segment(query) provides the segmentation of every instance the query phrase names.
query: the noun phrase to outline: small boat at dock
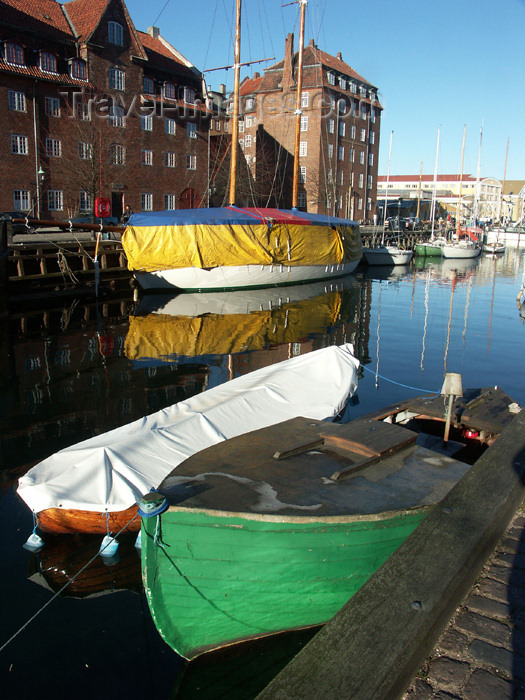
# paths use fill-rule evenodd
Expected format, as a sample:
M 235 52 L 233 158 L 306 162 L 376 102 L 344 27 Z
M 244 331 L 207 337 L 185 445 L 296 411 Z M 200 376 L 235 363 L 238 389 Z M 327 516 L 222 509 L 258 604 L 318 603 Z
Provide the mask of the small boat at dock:
M 332 346 L 304 354 L 251 372 L 130 423 L 61 450 L 30 469 L 19 481 L 17 492 L 33 512 L 41 530 L 57 533 L 117 533 L 122 527 L 132 531 L 140 529 L 140 520 L 137 516 L 137 504 L 142 495 L 158 485 L 175 466 L 196 452 L 218 442 L 248 431 L 261 428 L 289 418 L 305 414 L 312 419 L 333 419 L 342 409 L 357 387 L 357 369 L 359 362 L 354 358 L 352 345 Z
M 382 244 L 374 248 L 363 248 L 363 254 L 366 260 L 369 265 L 407 265 L 413 257 L 413 251 L 411 250 L 401 248 L 395 245 Z
M 419 398 L 402 402 L 346 424 L 324 423 L 300 417 L 220 443 L 189 458 L 163 480 L 158 489 L 141 499 L 143 581 L 150 609 L 159 633 L 176 652 L 189 660 L 217 648 L 286 631 L 324 624 L 359 589 L 461 478 L 485 448 L 493 443 L 514 416 L 515 404 L 500 388 L 468 390 L 461 399 L 448 396 L 448 411 L 443 397 Z

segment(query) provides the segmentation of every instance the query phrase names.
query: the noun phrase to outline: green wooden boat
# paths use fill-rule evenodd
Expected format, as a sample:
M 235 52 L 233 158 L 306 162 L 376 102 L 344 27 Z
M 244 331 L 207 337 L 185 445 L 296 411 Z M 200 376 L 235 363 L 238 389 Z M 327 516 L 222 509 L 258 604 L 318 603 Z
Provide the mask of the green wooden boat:
M 142 498 L 142 575 L 149 605 L 159 633 L 176 652 L 189 660 L 210 650 L 288 630 L 302 629 L 327 622 L 385 561 L 470 467 L 460 459 L 467 449 L 463 438 L 462 452 L 451 456 L 459 447 L 455 439 L 469 431 L 466 442 L 492 441 L 511 417 L 507 407 L 512 401 L 498 389 L 470 394 L 453 416 L 452 430 L 459 430 L 443 452 L 443 399 L 419 399 L 387 409 L 374 416 L 342 425 L 298 418 L 230 439 L 197 453 L 178 466 L 155 491 Z M 433 437 L 385 420 L 438 423 L 438 434 Z
M 416 256 L 427 257 L 442 257 L 442 247 L 447 241 L 443 238 L 438 238 L 425 242 L 416 244 L 414 248 L 415 254 Z

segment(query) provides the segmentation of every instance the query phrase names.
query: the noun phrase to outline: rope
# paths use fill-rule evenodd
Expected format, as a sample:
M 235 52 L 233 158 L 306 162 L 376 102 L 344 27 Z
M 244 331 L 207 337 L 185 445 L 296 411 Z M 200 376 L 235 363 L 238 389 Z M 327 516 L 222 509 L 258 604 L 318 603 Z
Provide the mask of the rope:
M 440 391 L 423 389 L 405 384 L 396 381 L 388 378 L 375 372 L 369 368 L 362 365 L 359 365 L 365 370 L 372 374 L 376 377 L 389 382 L 398 386 L 414 390 L 420 392 L 431 394 L 436 394 L 434 395 L 439 396 L 441 392 Z
M 47 608 L 70 584 L 74 582 L 79 575 L 87 568 L 88 568 L 100 553 L 102 551 L 109 545 L 109 543 L 100 550 L 58 591 L 30 618 L 0 647 L 0 653 L 27 627 L 33 622 L 35 618 Z M 114 537 L 115 540 L 138 516 L 137 512 L 119 531 Z

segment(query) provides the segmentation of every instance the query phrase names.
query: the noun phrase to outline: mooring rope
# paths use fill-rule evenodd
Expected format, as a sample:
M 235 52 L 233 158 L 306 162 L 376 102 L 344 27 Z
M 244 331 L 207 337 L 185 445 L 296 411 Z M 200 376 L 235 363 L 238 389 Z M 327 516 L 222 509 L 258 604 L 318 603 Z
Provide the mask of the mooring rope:
M 109 541 L 105 546 L 100 549 L 78 572 L 37 611 L 0 647 L 0 651 L 1 653 L 24 629 L 29 626 L 31 622 L 58 597 L 70 584 L 74 582 L 79 575 L 91 564 L 110 543 Z M 112 538 L 116 540 L 119 535 L 140 515 L 137 513 L 119 530 L 119 532 Z
M 440 395 L 440 391 L 423 389 L 398 382 L 394 380 L 388 378 L 365 366 L 361 364 L 360 366 L 365 370 L 373 374 L 376 378 L 380 378 L 385 381 L 389 382 L 398 386 L 414 390 L 420 392 L 431 394 Z

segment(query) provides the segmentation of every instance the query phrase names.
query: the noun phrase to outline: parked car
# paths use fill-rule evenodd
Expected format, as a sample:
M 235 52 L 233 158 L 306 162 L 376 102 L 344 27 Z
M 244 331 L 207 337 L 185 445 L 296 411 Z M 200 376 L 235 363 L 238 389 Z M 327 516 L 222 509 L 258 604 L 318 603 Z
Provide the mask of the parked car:
M 70 219 L 72 223 L 80 223 L 91 224 L 91 223 L 107 225 L 111 226 L 115 226 L 119 225 L 118 218 L 113 216 L 103 218 L 97 217 L 93 217 L 90 213 L 80 214 Z
M 12 211 L 10 212 L 4 212 L 0 214 L 0 221 L 16 219 L 27 219 L 28 223 L 13 223 L 12 228 L 13 234 L 19 234 L 34 233 L 36 229 L 34 225 L 31 223 L 36 221 L 35 217 L 27 216 L 23 211 Z

